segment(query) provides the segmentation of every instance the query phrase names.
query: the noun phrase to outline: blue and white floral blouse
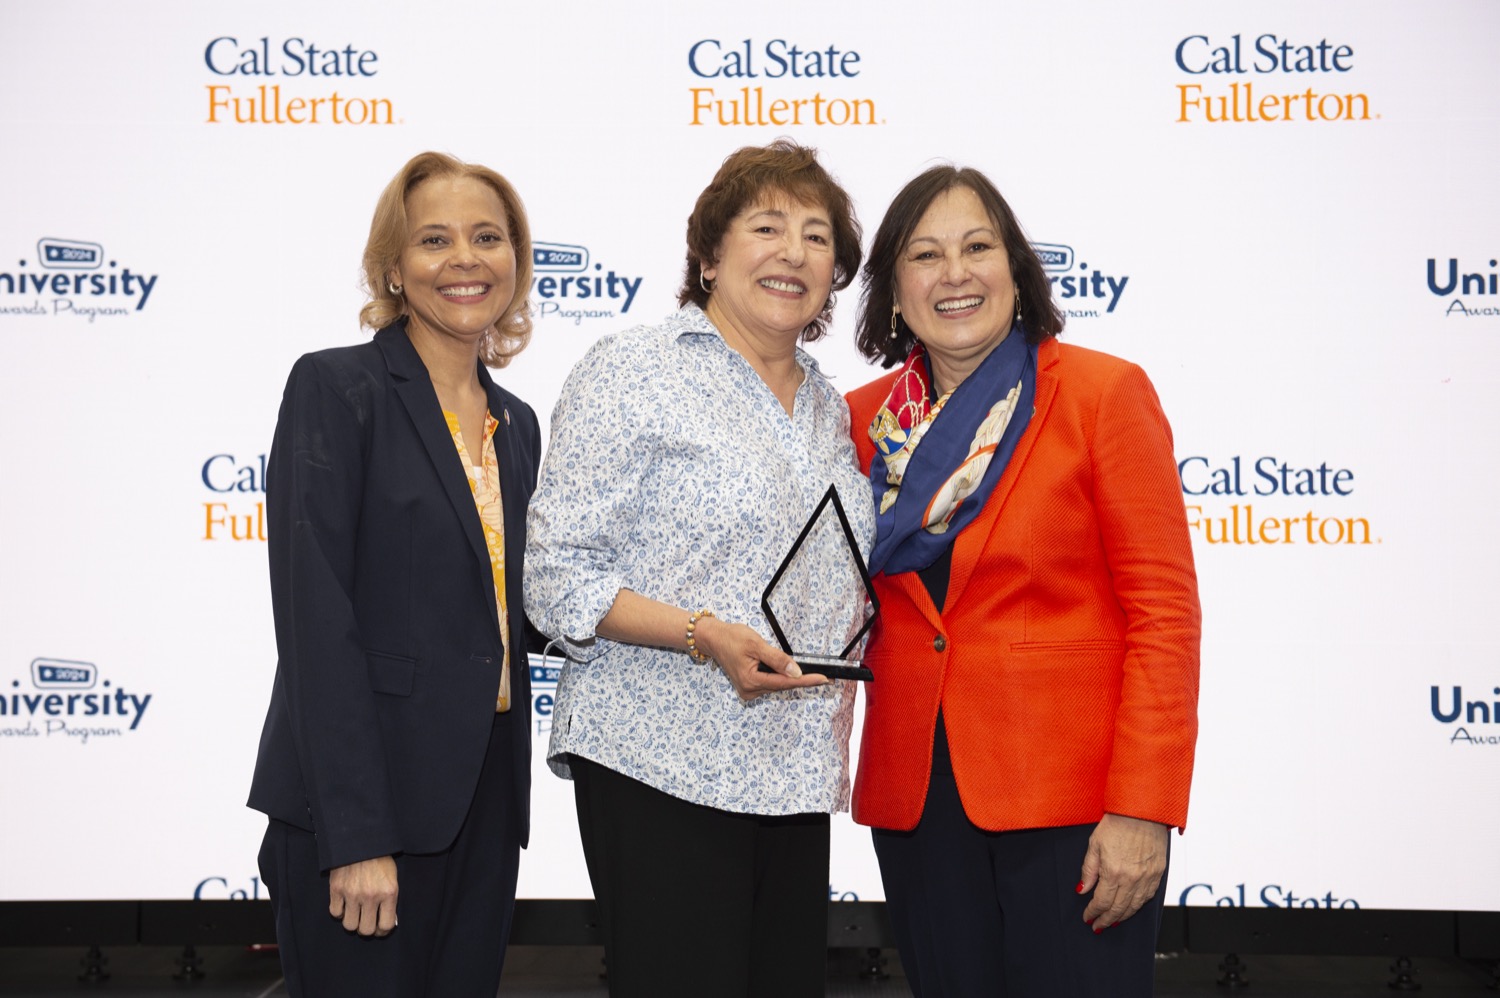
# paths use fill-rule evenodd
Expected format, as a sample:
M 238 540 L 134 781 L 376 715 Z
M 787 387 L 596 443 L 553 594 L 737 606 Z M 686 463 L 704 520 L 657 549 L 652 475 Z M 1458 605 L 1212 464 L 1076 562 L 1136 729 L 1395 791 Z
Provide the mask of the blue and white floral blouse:
M 865 558 L 874 535 L 874 519 L 868 481 L 856 467 L 846 403 L 804 351 L 796 356 L 805 373 L 790 417 L 770 389 L 697 308 L 690 305 L 653 327 L 640 327 L 601 339 L 571 372 L 553 416 L 552 436 L 529 512 L 524 584 L 526 612 L 539 630 L 561 640 L 569 659 L 561 675 L 548 757 L 554 772 L 569 778 L 568 757 L 574 753 L 681 799 L 725 810 L 770 815 L 844 810 L 849 797 L 848 746 L 856 684 L 844 681 L 742 701 L 714 663 L 694 663 L 685 651 L 633 645 L 596 637 L 594 629 L 622 589 L 689 610 L 707 607 L 725 621 L 745 623 L 776 644 L 760 606 L 761 593 L 830 483 L 835 483 Z M 862 622 L 866 595 L 831 506 L 776 589 L 772 607 L 795 652 L 837 654 Z

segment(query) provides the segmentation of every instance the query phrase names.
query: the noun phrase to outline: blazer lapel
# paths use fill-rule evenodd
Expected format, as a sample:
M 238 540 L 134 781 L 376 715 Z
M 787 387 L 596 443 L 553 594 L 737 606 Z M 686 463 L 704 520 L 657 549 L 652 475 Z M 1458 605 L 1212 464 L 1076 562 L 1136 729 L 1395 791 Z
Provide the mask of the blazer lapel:
M 395 393 L 405 407 L 445 494 L 454 508 L 475 556 L 484 569 L 483 575 L 489 580 L 489 558 L 472 492 L 425 366 L 405 333 L 404 323 L 397 323 L 378 332 L 375 338 L 386 358 L 388 369 L 393 377 Z
M 908 571 L 886 576 L 887 580 L 906 595 L 909 600 L 918 608 L 936 633 L 945 630 L 942 618 L 930 594 L 921 580 L 918 571 Z M 951 594 L 946 601 L 951 605 L 952 599 Z
M 1033 414 L 1009 462 L 980 515 L 955 541 L 953 562 L 946 605 L 955 605 L 969 581 L 1006 502 L 1046 421 L 1056 394 L 1058 380 L 1054 369 L 1059 355 L 1056 340 L 1048 339 L 1038 347 L 1038 369 Z

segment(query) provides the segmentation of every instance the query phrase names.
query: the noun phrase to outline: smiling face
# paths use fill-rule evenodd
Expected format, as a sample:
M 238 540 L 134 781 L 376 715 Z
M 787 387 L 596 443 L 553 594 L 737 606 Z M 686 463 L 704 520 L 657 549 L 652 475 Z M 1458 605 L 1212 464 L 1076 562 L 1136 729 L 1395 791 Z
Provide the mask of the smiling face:
M 502 316 L 516 294 L 516 262 L 505 210 L 498 193 L 482 181 L 468 177 L 435 177 L 422 182 L 407 195 L 408 240 L 389 278 L 402 286 L 407 305 L 409 335 L 454 337 L 477 345 L 485 333 Z
M 901 253 L 896 268 L 896 303 L 907 325 L 927 349 L 940 392 L 956 388 L 1009 333 L 1016 308 L 1016 291 L 1007 251 L 996 222 L 990 218 L 978 196 L 967 187 L 952 187 L 937 196 L 920 219 Z
M 703 276 L 714 283 L 705 312 L 723 332 L 727 324 L 735 330 L 761 340 L 795 340 L 820 313 L 828 300 L 835 268 L 833 229 L 823 207 L 797 204 L 785 198 L 766 198 L 755 202 L 733 218 L 721 239 L 713 265 L 704 267 Z

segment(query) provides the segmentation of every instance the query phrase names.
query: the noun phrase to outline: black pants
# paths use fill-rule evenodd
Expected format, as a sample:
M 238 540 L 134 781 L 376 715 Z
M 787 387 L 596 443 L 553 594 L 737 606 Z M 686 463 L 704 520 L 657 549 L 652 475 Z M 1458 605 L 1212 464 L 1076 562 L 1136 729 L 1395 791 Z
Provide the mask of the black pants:
M 384 938 L 366 938 L 347 931 L 329 913 L 328 876 L 320 871 L 314 834 L 271 819 L 260 854 L 260 869 L 273 901 L 277 935 L 288 994 L 294 998 L 495 998 L 513 913 L 519 850 L 519 823 L 508 805 L 512 797 L 504 782 L 508 773 L 511 714 L 497 714 L 473 803 L 455 842 L 444 852 L 429 855 L 397 854 L 398 885 L 397 928 Z
M 583 847 L 601 917 L 611 998 L 794 998 L 824 994 L 827 944 L 829 819 L 825 813 L 772 817 L 727 812 L 686 802 L 577 756 L 570 759 Z
M 1097 935 L 1081 920 L 1091 896 L 1075 894 L 1093 824 L 995 833 L 976 828 L 963 812 L 952 772 L 944 729 L 940 717 L 930 786 L 921 822 L 912 832 L 874 829 L 874 841 L 900 955 L 914 994 L 921 998 L 1150 998 L 1153 989 L 1155 945 L 1160 923 L 1163 889 L 1135 915 Z

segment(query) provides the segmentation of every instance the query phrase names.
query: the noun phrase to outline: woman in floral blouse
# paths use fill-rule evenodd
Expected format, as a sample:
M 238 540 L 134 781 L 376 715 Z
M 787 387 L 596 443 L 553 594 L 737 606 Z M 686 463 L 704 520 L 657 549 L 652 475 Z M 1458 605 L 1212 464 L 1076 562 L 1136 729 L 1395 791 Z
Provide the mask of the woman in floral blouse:
M 679 310 L 660 323 L 602 338 L 571 373 L 553 417 L 552 438 L 529 517 L 525 601 L 530 620 L 567 650 L 548 759 L 556 772 L 574 780 L 581 836 L 603 924 L 611 995 L 822 995 L 824 983 L 830 813 L 846 808 L 853 683 L 802 671 L 792 657 L 768 642 L 760 595 L 830 483 L 837 485 L 864 555 L 874 532 L 867 483 L 855 467 L 846 405 L 798 343 L 823 336 L 835 296 L 859 270 L 860 233 L 848 196 L 817 162 L 815 152 L 785 141 L 733 153 L 699 197 L 689 221 L 687 262 Z M 865 593 L 841 532 L 831 518 L 810 535 L 777 592 L 776 614 L 794 648 L 806 652 L 841 649 L 862 620 Z

